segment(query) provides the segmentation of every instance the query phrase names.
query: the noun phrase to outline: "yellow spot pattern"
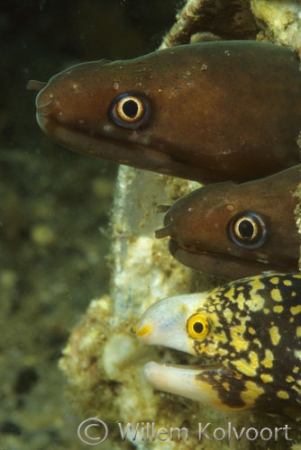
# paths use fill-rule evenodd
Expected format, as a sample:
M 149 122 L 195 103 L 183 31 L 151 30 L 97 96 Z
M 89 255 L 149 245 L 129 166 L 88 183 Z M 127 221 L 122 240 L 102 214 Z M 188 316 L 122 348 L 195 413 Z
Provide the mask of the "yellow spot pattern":
M 301 351 L 296 350 L 294 353 L 296 358 L 300 359 L 301 361 Z
M 291 376 L 287 376 L 286 379 L 287 382 L 290 383 L 294 382 L 296 380 Z
M 247 381 L 245 385 L 246 389 L 246 391 L 241 392 L 241 399 L 250 407 L 254 404 L 257 398 L 264 393 L 264 389 L 254 382 L 250 381 Z
M 281 338 L 281 334 L 280 336 L 278 327 L 274 326 L 269 329 L 269 333 L 270 335 L 271 341 L 274 346 L 278 345 L 279 342 Z
M 273 367 L 273 363 L 274 357 L 272 352 L 268 349 L 266 349 L 265 352 L 265 357 L 261 362 L 262 365 L 267 368 L 271 368 Z
M 289 394 L 285 391 L 282 390 L 277 392 L 277 397 L 283 399 L 287 399 L 289 398 Z
M 197 385 L 199 396 L 198 394 L 198 399 L 203 402 L 211 405 L 214 407 L 221 409 L 231 410 L 236 409 L 244 409 L 244 407 L 236 408 L 230 407 L 232 406 L 228 406 L 219 398 L 218 391 L 218 390 L 211 386 L 209 382 L 202 380 L 199 379 L 195 380 L 196 387 Z M 202 373 L 202 379 L 207 378 Z M 208 379 L 210 378 L 209 376 Z
M 229 299 L 231 301 L 234 295 L 235 291 L 233 285 L 225 295 L 225 297 Z
M 232 340 L 231 344 L 233 345 L 238 352 L 242 351 L 247 350 L 249 346 L 249 342 L 245 339 L 243 335 L 246 329 L 246 327 L 242 324 L 237 326 L 230 329 L 230 332 Z
M 224 312 L 223 310 L 223 314 L 228 324 L 231 324 L 233 316 L 233 312 L 228 308 L 225 308 Z
M 279 289 L 272 289 L 271 292 L 271 296 L 274 301 L 281 302 L 283 300 L 282 297 L 281 293 Z
M 219 333 L 216 332 L 214 335 L 214 339 L 216 340 L 216 342 L 226 343 L 228 341 L 225 331 L 222 331 Z
M 263 374 L 262 373 L 261 378 L 264 383 L 269 383 L 273 381 L 273 377 L 269 374 Z
M 270 279 L 270 282 L 273 284 L 278 285 L 279 283 L 279 278 L 278 277 L 274 277 Z
M 258 340 L 260 339 L 254 339 L 253 343 L 258 345 L 259 348 L 262 348 L 262 343 Z
M 255 277 L 252 282 L 251 284 L 254 290 L 264 289 L 265 287 L 264 283 L 261 282 L 260 277 Z
M 244 307 L 245 303 L 245 297 L 243 293 L 239 293 L 238 297 L 237 298 L 238 309 L 242 311 L 244 310 L 245 306 Z
M 238 359 L 237 361 L 233 361 L 233 364 L 239 371 L 247 376 L 252 376 L 250 377 L 256 376 L 258 367 L 259 367 L 257 354 L 252 351 L 249 353 L 249 357 L 251 361 L 249 362 L 245 359 Z
M 222 386 L 223 386 L 225 390 L 229 392 L 231 388 L 230 387 L 229 383 L 228 382 L 224 382 L 223 384 L 222 382 Z
M 278 305 L 273 307 L 273 311 L 278 314 L 282 313 L 284 309 L 282 305 Z
M 265 302 L 263 298 L 261 296 L 255 295 L 253 296 L 252 296 L 251 300 L 249 300 L 245 302 L 248 307 L 250 311 L 255 312 L 261 310 L 263 307 Z
M 299 306 L 292 307 L 291 306 L 290 311 L 292 315 L 296 315 L 300 313 L 301 313 L 301 305 L 297 305 Z

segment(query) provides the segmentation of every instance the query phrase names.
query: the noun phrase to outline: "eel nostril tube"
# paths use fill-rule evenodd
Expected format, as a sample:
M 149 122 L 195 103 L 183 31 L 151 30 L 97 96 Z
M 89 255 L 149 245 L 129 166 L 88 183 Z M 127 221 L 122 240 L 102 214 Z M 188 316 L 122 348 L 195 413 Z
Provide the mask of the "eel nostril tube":
M 30 90 L 35 90 L 39 91 L 43 89 L 47 84 L 46 82 L 41 82 L 34 80 L 29 80 L 26 86 L 27 89 Z
M 156 213 L 164 213 L 168 211 L 171 207 L 171 205 L 158 205 L 156 208 Z
M 172 224 L 170 224 L 162 228 L 155 231 L 155 237 L 159 239 L 170 236 L 171 234 Z

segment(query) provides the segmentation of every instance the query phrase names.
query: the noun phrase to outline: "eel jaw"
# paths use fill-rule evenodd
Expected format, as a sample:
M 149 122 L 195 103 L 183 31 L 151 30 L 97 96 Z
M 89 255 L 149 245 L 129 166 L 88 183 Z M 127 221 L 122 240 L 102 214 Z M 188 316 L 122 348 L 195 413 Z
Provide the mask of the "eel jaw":
M 155 231 L 155 238 L 160 239 L 170 237 L 168 245 L 170 254 L 182 264 L 192 269 L 206 273 L 213 276 L 228 279 L 237 279 L 272 271 L 281 271 L 283 267 L 277 268 L 268 261 L 253 259 L 245 259 L 229 253 L 220 253 L 193 246 L 186 245 L 173 238 L 173 233 L 176 225 L 172 222 Z M 297 266 L 296 261 L 291 263 L 292 271 L 297 271 Z M 163 212 L 169 209 L 164 206 L 158 209 L 159 212 Z
M 192 399 L 204 402 L 209 402 L 209 394 L 207 390 L 200 389 L 195 382 L 196 375 L 204 369 L 202 367 L 190 366 L 178 366 L 166 364 L 160 364 L 152 361 L 147 363 L 143 367 L 143 374 L 145 378 L 154 388 Z M 216 366 L 216 370 L 220 370 L 221 366 Z
M 229 406 L 222 402 L 218 394 L 218 390 L 214 384 L 214 380 L 221 377 L 223 375 L 228 377 L 234 374 L 229 371 L 223 366 L 219 364 L 204 366 L 178 366 L 163 364 L 159 364 L 152 361 L 143 366 L 143 374 L 146 380 L 156 389 L 185 397 L 219 409 L 227 409 L 232 411 L 246 409 L 252 405 L 243 404 L 235 406 Z
M 198 180 L 205 176 L 206 172 L 193 165 L 189 165 L 184 161 L 178 160 L 173 157 L 169 149 L 162 150 L 158 150 L 156 146 L 149 143 L 141 138 L 132 140 L 128 137 L 114 133 L 114 128 L 111 124 L 103 126 L 101 130 L 97 132 L 88 125 L 81 124 L 81 120 L 68 122 L 68 118 L 59 101 L 49 87 L 51 81 L 47 84 L 31 80 L 26 88 L 39 91 L 36 100 L 36 119 L 42 131 L 51 139 L 58 144 L 70 150 L 78 153 L 85 154 L 112 162 L 131 166 L 137 168 L 183 178 L 188 178 Z M 111 129 L 105 130 L 106 127 Z
M 176 240 L 170 238 L 169 245 L 169 250 L 172 256 L 184 265 L 193 269 L 204 272 L 217 277 L 228 279 L 236 279 L 243 278 L 247 276 L 257 275 L 260 273 L 280 271 L 268 262 L 242 259 L 235 256 L 218 253 L 202 251 L 180 245 Z M 293 267 L 291 271 L 295 271 Z

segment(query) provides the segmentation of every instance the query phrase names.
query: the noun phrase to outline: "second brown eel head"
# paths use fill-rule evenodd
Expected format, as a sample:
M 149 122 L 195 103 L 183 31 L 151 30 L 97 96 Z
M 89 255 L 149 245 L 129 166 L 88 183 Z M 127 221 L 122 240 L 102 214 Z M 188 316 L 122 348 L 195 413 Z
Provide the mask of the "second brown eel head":
M 192 268 L 225 278 L 237 279 L 242 277 L 270 271 L 298 272 L 298 263 L 300 243 L 294 212 L 298 199 L 293 195 L 301 181 L 301 166 L 297 166 L 280 173 L 257 181 L 240 184 L 229 182 L 218 183 L 203 187 L 180 199 L 168 210 L 164 220 L 164 227 L 155 233 L 158 238 L 171 237 L 169 247 L 172 255 L 182 263 Z

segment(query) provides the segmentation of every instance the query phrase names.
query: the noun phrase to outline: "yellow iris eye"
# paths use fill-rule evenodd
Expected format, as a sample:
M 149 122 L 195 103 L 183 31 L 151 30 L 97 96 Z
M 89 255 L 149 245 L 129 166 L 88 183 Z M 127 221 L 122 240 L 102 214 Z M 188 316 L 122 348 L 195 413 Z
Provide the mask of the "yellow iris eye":
M 231 241 L 236 245 L 241 248 L 248 250 L 255 250 L 263 246 L 266 241 L 267 233 L 267 226 L 263 217 L 259 214 L 252 212 L 245 211 L 247 212 L 240 213 L 234 216 L 230 221 L 228 225 L 228 235 Z
M 210 324 L 211 326 L 210 320 L 206 316 L 205 314 L 197 313 L 190 317 L 187 322 L 187 329 L 188 333 L 191 338 L 199 340 L 203 340 L 208 334 L 210 330 Z
M 109 117 L 113 123 L 120 126 L 124 128 L 132 129 L 136 129 L 147 124 L 149 119 L 150 107 L 148 98 L 144 94 L 140 93 L 134 93 L 127 92 L 118 95 L 112 102 L 109 109 Z
M 142 101 L 137 97 L 131 96 L 126 96 L 128 97 L 121 98 L 119 102 L 117 103 L 116 107 L 116 111 L 120 119 L 121 119 L 127 122 L 134 122 L 138 120 L 142 117 L 144 110 L 144 106 Z

